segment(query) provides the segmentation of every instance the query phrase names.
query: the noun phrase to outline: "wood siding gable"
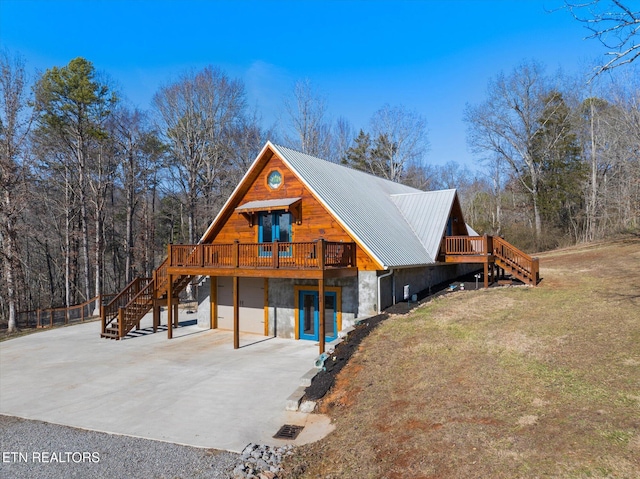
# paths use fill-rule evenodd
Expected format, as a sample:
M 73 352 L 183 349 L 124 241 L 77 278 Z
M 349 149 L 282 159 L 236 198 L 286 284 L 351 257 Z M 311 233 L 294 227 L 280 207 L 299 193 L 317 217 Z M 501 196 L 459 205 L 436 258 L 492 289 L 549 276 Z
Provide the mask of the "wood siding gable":
M 270 142 L 265 147 L 251 166 L 202 238 L 200 243 L 231 243 L 236 240 L 242 243 L 253 243 L 258 241 L 258 221 L 250 222 L 246 215 L 238 213 L 235 209 L 250 202 L 294 198 L 300 198 L 300 216 L 292 225 L 292 242 L 307 242 L 323 239 L 327 241 L 358 242 L 351 237 L 338 221 L 303 183 L 296 173 L 270 148 Z M 356 254 L 358 270 L 378 270 L 383 268 L 379 263 L 369 256 L 359 243 Z M 280 172 L 282 184 L 274 190 L 268 185 L 267 178 L 272 171 Z

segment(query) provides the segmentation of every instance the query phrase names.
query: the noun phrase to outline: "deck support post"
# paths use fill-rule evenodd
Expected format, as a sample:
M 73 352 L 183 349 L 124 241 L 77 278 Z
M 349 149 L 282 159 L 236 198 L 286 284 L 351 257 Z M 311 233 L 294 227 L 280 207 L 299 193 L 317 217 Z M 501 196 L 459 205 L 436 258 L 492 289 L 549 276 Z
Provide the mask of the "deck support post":
M 172 316 L 173 310 L 173 306 L 172 302 L 173 298 L 173 275 L 168 274 L 167 297 L 167 329 L 168 339 L 172 339 L 173 331 L 172 332 L 173 326 L 173 320 Z
M 489 265 L 487 261 L 485 261 L 483 265 L 484 269 L 484 288 L 487 289 L 489 285 L 488 272 L 489 274 Z
M 234 275 L 233 280 L 233 306 L 234 314 L 233 318 L 234 338 L 234 349 L 239 349 L 239 277 Z
M 319 354 L 323 354 L 325 351 L 325 290 L 324 279 L 322 278 L 318 280 L 318 295 L 319 327 Z
M 160 309 L 155 300 L 154 299 L 153 310 L 153 329 L 154 333 L 157 332 L 158 327 L 160 323 Z
M 218 325 L 217 324 L 217 277 L 213 276 L 214 277 L 210 276 L 210 329 L 217 329 Z
M 119 339 L 123 337 L 124 337 L 124 308 L 120 307 L 118 309 L 118 337 Z
M 178 317 L 179 308 L 178 310 L 179 304 L 179 298 L 176 296 L 174 304 L 174 319 L 173 317 L 174 324 L 174 328 L 178 328 L 179 324 L 179 315 Z
M 156 333 L 159 325 L 159 308 L 157 304 L 157 293 L 158 289 L 157 288 L 158 284 L 157 275 L 157 271 L 155 268 L 152 274 L 152 280 L 154 285 L 152 293 L 152 301 L 153 323 L 153 332 Z

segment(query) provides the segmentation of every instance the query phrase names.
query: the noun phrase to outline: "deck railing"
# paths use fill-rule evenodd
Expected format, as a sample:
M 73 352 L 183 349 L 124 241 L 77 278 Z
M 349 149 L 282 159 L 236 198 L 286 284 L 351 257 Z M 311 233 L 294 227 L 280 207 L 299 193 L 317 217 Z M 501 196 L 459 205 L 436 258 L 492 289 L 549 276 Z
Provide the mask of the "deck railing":
M 539 261 L 515 247 L 500 237 L 486 236 L 449 236 L 444 238 L 444 249 L 445 255 L 462 257 L 467 262 L 491 262 L 507 270 L 521 280 L 536 285 L 539 280 Z
M 354 243 L 336 242 L 318 241 L 309 242 L 236 243 L 226 244 L 169 245 L 169 266 L 173 267 L 196 268 L 256 268 L 279 269 L 310 269 L 341 268 L 355 266 L 356 262 L 356 249 Z
M 468 255 L 483 256 L 488 254 L 488 252 L 492 250 L 492 236 L 449 236 L 445 237 L 445 254 L 450 255 Z

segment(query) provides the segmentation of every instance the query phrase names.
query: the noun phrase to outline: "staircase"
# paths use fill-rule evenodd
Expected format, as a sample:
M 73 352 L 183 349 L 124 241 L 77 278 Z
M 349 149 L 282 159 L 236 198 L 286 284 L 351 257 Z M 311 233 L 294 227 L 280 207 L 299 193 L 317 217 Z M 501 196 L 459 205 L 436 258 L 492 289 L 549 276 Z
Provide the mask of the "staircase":
M 497 236 L 492 238 L 492 252 L 495 264 L 504 270 L 512 276 L 527 284 L 536 285 L 539 281 L 539 260 L 521 251 L 503 239 Z
M 137 278 L 132 281 L 117 295 L 107 304 L 101 308 L 102 331 L 100 337 L 118 340 L 127 335 L 154 306 L 154 300 L 166 300 L 168 289 L 168 276 L 167 272 L 168 258 L 154 271 L 153 278 Z M 173 279 L 172 290 L 175 296 L 180 293 L 190 282 L 192 276 L 178 276 Z

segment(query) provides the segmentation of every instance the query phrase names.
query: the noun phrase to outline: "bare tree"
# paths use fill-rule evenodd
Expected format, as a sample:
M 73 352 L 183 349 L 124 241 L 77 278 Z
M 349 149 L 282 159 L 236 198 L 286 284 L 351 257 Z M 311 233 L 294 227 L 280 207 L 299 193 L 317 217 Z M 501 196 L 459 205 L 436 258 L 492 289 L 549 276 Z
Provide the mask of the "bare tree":
M 541 65 L 535 62 L 526 62 L 516 68 L 508 77 L 502 73 L 489 83 L 487 101 L 477 106 L 466 105 L 465 120 L 468 124 L 468 141 L 475 153 L 498 155 L 510 165 L 514 174 L 524 189 L 530 193 L 533 209 L 535 234 L 538 239 L 542 231 L 542 222 L 539 202 L 544 163 L 544 159 L 559 141 L 560 136 L 553 137 L 545 133 L 547 122 L 544 118 L 545 114 L 551 118 L 556 96 L 551 94 L 552 89 Z M 556 135 L 565 135 L 567 131 L 559 130 Z M 537 139 L 546 134 L 543 142 Z
M 296 82 L 294 88 L 293 101 L 285 100 L 285 107 L 291 123 L 292 135 L 285 135 L 285 141 L 291 146 L 307 154 L 327 159 L 331 156 L 331 125 L 326 120 L 326 100 L 316 92 L 309 79 Z
M 372 164 L 376 174 L 392 181 L 398 182 L 402 180 L 406 168 L 411 164 L 422 165 L 424 155 L 429 147 L 426 120 L 416 112 L 409 110 L 402 106 L 391 106 L 387 104 L 375 112 L 371 120 L 371 136 L 374 143 L 374 156 Z
M 596 69 L 594 77 L 604 72 L 632 62 L 640 56 L 640 43 L 636 42 L 640 35 L 640 10 L 637 10 L 638 5 L 631 5 L 632 1 L 610 0 L 606 1 L 600 0 L 592 0 L 579 2 L 565 1 L 565 6 L 576 20 L 585 24 L 586 28 L 592 33 L 586 39 L 598 39 L 604 46 L 610 50 L 607 54 L 611 59 Z
M 209 208 L 213 207 L 220 187 L 220 181 L 229 165 L 232 154 L 233 132 L 242 120 L 246 103 L 244 87 L 240 81 L 230 79 L 221 69 L 207 67 L 200 72 L 184 74 L 177 82 L 161 88 L 153 98 L 153 105 L 157 114 L 159 128 L 163 135 L 170 153 L 172 177 L 180 187 L 186 198 L 186 208 L 188 219 L 188 241 L 193 244 L 197 239 L 199 229 L 197 224 L 198 200 L 203 197 Z
M 109 125 L 110 133 L 113 143 L 114 155 L 117 160 L 118 174 L 124 193 L 125 226 L 124 245 L 125 267 L 125 283 L 129 283 L 133 279 L 135 240 L 136 234 L 134 222 L 139 205 L 146 199 L 148 195 L 153 195 L 154 186 L 153 181 L 161 153 L 161 147 L 154 132 L 151 128 L 145 114 L 137 109 L 131 110 L 125 107 L 121 107 L 116 110 Z M 152 222 L 147 217 L 143 220 L 148 230 L 152 228 Z M 151 268 L 146 264 L 142 269 L 148 276 Z M 145 264 L 152 261 L 145 249 Z M 146 238 L 145 245 L 152 242 L 152 238 Z
M 331 156 L 327 159 L 329 159 L 336 163 L 340 163 L 344 158 L 346 153 L 355 137 L 353 128 L 348 120 L 343 117 L 339 117 L 336 121 L 334 127 L 334 132 L 332 136 L 332 141 Z
M 21 180 L 23 173 L 21 166 L 32 116 L 27 109 L 27 80 L 24 63 L 20 57 L 11 58 L 7 51 L 0 53 L 0 189 L 2 193 L 0 208 L 0 243 L 4 266 L 7 288 L 8 310 L 8 331 L 14 333 L 17 329 L 16 317 L 17 301 L 17 273 L 20 267 L 16 243 L 17 229 L 16 223 L 22 206 L 19 198 L 23 184 Z
M 607 177 L 605 186 L 608 190 L 607 201 L 607 206 L 616 220 L 615 228 L 620 230 L 635 229 L 640 228 L 640 82 L 636 73 L 635 77 L 623 79 L 620 83 L 614 86 L 612 98 L 613 108 L 610 113 L 614 115 L 611 120 L 612 126 L 611 132 L 608 136 L 611 143 L 609 156 L 611 167 Z

